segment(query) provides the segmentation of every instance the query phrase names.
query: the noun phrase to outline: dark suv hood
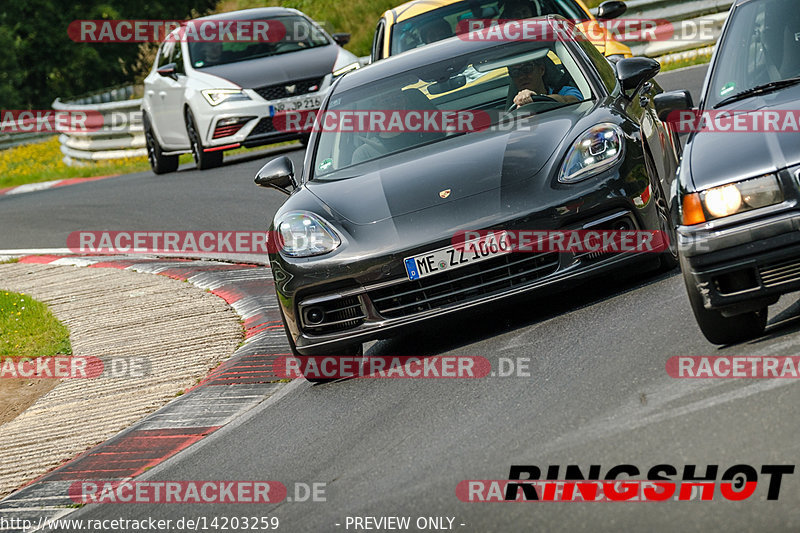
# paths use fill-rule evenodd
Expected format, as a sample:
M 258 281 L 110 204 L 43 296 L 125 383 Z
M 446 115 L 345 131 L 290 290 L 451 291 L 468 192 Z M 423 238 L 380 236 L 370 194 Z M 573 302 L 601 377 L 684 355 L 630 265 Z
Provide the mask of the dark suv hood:
M 552 158 L 560 163 L 561 154 L 560 145 L 580 115 L 572 110 L 553 111 L 549 119 L 509 132 L 489 132 L 468 134 L 386 157 L 375 162 L 363 164 L 364 174 L 357 177 L 332 181 L 311 181 L 307 183 L 308 189 L 342 217 L 356 224 L 367 224 L 455 202 L 534 177 Z M 486 217 L 496 214 L 497 206 L 487 205 Z M 482 215 L 478 213 L 471 213 L 473 219 Z
M 210 74 L 228 80 L 244 88 L 254 88 L 308 78 L 321 77 L 331 72 L 338 56 L 339 48 L 335 43 L 326 46 L 233 63 L 198 69 L 201 73 Z
M 709 132 L 696 133 L 691 140 L 690 151 L 690 168 L 693 181 L 696 189 L 704 189 L 727 183 L 736 179 L 757 176 L 800 163 L 800 133 L 790 131 L 777 133 L 755 132 Z M 800 98 L 800 87 L 794 87 L 756 99 L 749 99 L 737 104 L 735 108 L 724 108 L 731 111 L 741 110 L 776 111 L 796 111 Z

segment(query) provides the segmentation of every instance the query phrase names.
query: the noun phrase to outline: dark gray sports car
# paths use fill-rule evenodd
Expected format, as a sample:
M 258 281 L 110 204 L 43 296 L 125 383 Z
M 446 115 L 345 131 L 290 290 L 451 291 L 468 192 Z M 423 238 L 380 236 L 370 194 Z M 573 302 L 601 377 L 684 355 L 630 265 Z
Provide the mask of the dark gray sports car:
M 674 268 L 677 256 L 673 241 L 659 253 L 608 253 L 544 251 L 509 251 L 500 246 L 482 246 L 480 253 L 464 254 L 455 237 L 468 231 L 492 230 L 492 234 L 520 231 L 644 231 L 672 234 L 667 197 L 678 163 L 676 142 L 656 113 L 658 62 L 644 58 L 622 59 L 615 68 L 585 39 L 570 39 L 541 42 L 490 42 L 461 36 L 405 53 L 345 75 L 333 86 L 319 113 L 300 177 L 287 157 L 270 160 L 258 174 L 255 183 L 276 188 L 291 195 L 275 216 L 269 231 L 277 247 L 269 256 L 290 343 L 298 356 L 359 354 L 364 341 L 398 335 L 423 320 L 520 294 L 571 284 L 613 269 L 641 265 Z M 476 122 L 469 128 L 457 120 L 447 124 L 447 114 L 467 113 Z M 568 24 L 565 19 L 550 17 L 548 23 Z

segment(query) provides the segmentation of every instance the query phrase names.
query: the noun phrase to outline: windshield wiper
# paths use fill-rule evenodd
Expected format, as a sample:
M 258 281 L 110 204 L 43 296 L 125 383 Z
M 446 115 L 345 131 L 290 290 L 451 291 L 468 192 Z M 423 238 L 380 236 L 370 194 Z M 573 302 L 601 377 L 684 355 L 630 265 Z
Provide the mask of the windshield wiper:
M 800 83 L 800 76 L 795 77 L 760 85 L 735 94 L 722 100 L 713 106 L 714 110 L 724 105 L 747 98 L 771 92 Z

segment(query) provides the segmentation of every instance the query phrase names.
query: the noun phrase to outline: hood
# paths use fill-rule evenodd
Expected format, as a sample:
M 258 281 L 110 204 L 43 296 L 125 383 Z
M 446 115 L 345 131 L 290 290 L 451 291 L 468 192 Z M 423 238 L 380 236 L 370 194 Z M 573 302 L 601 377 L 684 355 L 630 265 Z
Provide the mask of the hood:
M 539 173 L 552 158 L 558 164 L 562 155 L 559 148 L 567 134 L 572 131 L 574 124 L 582 115 L 573 109 L 553 110 L 544 122 L 540 117 L 523 121 L 512 132 L 488 132 L 468 134 L 386 157 L 363 165 L 365 173 L 356 177 L 333 181 L 313 180 L 307 183 L 308 190 L 329 206 L 333 206 L 338 215 L 356 225 L 368 224 L 462 201 L 490 191 L 509 189 L 512 184 L 529 181 Z M 497 206 L 486 203 L 487 217 L 497 213 Z M 473 211 L 468 217 L 474 222 L 477 214 Z
M 690 150 L 690 166 L 692 178 L 695 188 L 700 190 L 724 184 L 736 179 L 758 176 L 800 163 L 800 136 L 797 131 L 778 132 L 720 132 L 704 131 L 695 134 L 691 139 Z M 795 117 L 800 94 L 800 87 L 794 87 L 757 98 L 753 98 L 737 103 L 735 107 L 723 108 L 730 111 L 794 111 Z
M 307 78 L 321 77 L 332 72 L 338 56 L 340 48 L 334 44 L 325 46 L 250 60 L 198 69 L 201 73 L 213 75 L 230 81 L 245 89 L 251 89 L 269 85 L 284 83 Z

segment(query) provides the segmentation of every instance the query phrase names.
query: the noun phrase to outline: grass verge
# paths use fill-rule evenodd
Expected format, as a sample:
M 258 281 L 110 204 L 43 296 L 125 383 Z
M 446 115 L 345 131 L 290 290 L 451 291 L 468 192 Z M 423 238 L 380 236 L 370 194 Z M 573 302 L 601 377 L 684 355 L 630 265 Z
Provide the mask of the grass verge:
M 0 189 L 33 183 L 70 178 L 86 178 L 149 171 L 150 168 L 146 157 L 136 157 L 86 164 L 85 166 L 71 167 L 63 163 L 59 143 L 56 136 L 47 140 L 0 151 Z M 290 143 L 289 142 L 253 148 L 240 148 L 226 152 L 226 156 L 259 151 Z M 180 157 L 180 164 L 192 163 L 192 155 L 183 153 Z
M 72 354 L 68 329 L 56 319 L 44 303 L 38 302 L 26 294 L 0 290 L 0 357 L 7 357 L 11 356 L 28 357 L 50 356 L 58 354 Z

